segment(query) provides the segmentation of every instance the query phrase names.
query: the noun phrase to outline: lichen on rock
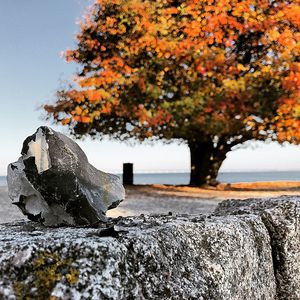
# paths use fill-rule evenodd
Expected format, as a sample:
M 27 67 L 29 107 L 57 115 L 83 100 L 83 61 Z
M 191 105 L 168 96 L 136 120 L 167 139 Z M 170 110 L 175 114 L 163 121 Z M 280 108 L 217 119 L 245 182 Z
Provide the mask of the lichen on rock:
M 53 253 L 46 251 L 42 251 L 36 253 L 30 264 L 32 281 L 31 284 L 24 283 L 28 274 L 20 275 L 13 284 L 14 293 L 15 293 L 17 300 L 27 299 L 50 299 L 54 288 L 58 283 L 62 281 L 71 286 L 75 284 L 78 280 L 80 272 L 79 270 L 72 267 L 73 258 L 69 258 L 61 259 L 57 253 Z
M 54 299 L 58 300 L 71 299 L 156 299 L 249 300 L 274 300 L 299 299 L 299 261 L 300 243 L 299 239 L 300 197 L 282 197 L 270 199 L 254 199 L 239 201 L 226 201 L 221 204 L 213 215 L 186 216 L 174 215 L 127 217 L 112 220 L 104 227 L 74 227 L 51 228 L 32 222 L 19 222 L 0 225 L 0 299 Z
M 35 299 L 40 291 L 45 290 L 49 296 L 59 299 L 208 299 L 274 299 L 276 288 L 268 233 L 259 216 L 233 216 L 225 217 L 203 216 L 142 216 L 124 218 L 115 222 L 114 229 L 119 233 L 116 237 L 102 236 L 102 230 L 90 228 L 46 228 L 33 223 L 14 223 L 0 226 L 0 252 L 1 256 L 0 271 L 0 291 L 14 283 L 19 283 L 13 288 L 27 287 L 26 293 Z M 27 259 L 15 266 L 13 262 L 18 253 L 26 253 Z M 25 251 L 30 243 L 30 255 Z

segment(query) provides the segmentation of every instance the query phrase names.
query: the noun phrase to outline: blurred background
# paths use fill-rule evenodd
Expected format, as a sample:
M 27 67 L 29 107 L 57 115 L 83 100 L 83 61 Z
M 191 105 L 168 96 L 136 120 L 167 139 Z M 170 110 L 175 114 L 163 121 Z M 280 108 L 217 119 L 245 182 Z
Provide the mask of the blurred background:
M 76 70 L 77 66 L 71 63 L 66 63 L 59 53 L 65 49 L 74 47 L 75 43 L 74 38 L 79 29 L 78 23 L 87 6 L 92 2 L 85 0 L 58 0 L 46 1 L 30 0 L 26 1 L 18 0 L 0 2 L 0 31 L 1 37 L 0 60 L 1 111 L 0 126 L 0 184 L 5 185 L 6 168 L 8 164 L 18 159 L 24 138 L 34 132 L 39 125 L 48 125 L 59 131 L 67 133 L 64 127 L 54 126 L 42 119 L 43 110 L 39 109 L 41 105 L 52 100 L 56 89 L 63 81 L 71 78 Z M 158 142 L 154 145 L 142 144 L 131 145 L 110 140 L 94 141 L 87 138 L 78 142 L 86 153 L 91 163 L 101 170 L 121 174 L 123 162 L 130 162 L 134 164 L 135 180 L 136 184 L 153 183 L 185 184 L 189 183 L 190 155 L 187 145 L 174 142 L 166 145 Z M 220 170 L 218 179 L 223 182 L 279 180 L 300 180 L 300 146 L 285 145 L 281 147 L 278 143 L 248 142 L 247 144 L 229 153 Z
M 231 198 L 242 199 L 249 197 L 263 197 L 276 196 L 284 194 L 297 195 L 300 185 L 297 181 L 300 181 L 300 147 L 286 143 L 281 145 L 275 142 L 247 142 L 229 152 L 220 169 L 217 179 L 224 184 L 214 188 L 168 187 L 161 184 L 184 185 L 189 183 L 191 165 L 189 148 L 185 143 L 172 142 L 168 144 L 157 142 L 153 145 L 145 143 L 139 144 L 131 144 L 105 139 L 101 141 L 87 138 L 77 141 L 95 167 L 101 170 L 121 175 L 123 163 L 134 163 L 134 184 L 147 186 L 127 186 L 127 199 L 116 209 L 109 213 L 113 216 L 146 213 L 166 213 L 170 211 L 184 213 L 210 213 L 220 201 Z M 0 33 L 1 37 L 0 58 L 0 85 L 1 89 L 0 100 L 1 105 L 0 134 L 0 223 L 22 218 L 21 212 L 12 206 L 7 194 L 6 177 L 6 169 L 8 164 L 18 159 L 24 139 L 35 132 L 40 125 L 50 126 L 55 130 L 68 134 L 66 127 L 53 125 L 44 119 L 41 105 L 54 101 L 56 90 L 66 81 L 71 80 L 78 67 L 73 63 L 66 63 L 60 52 L 75 47 L 75 35 L 79 30 L 78 23 L 87 8 L 93 1 L 81 0 L 53 0 L 49 1 L 31 0 L 3 0 L 0 4 Z M 249 181 L 248 185 L 231 185 L 229 190 L 227 183 L 237 183 Z M 267 181 L 271 183 L 258 185 L 252 183 Z M 281 186 L 278 181 L 285 182 Z

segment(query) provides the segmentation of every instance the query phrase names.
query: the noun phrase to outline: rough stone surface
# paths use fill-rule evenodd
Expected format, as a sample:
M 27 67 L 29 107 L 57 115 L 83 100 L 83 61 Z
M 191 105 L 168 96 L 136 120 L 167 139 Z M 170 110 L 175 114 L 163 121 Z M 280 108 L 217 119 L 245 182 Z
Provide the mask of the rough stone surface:
M 118 176 L 107 174 L 98 170 L 89 163 L 87 157 L 80 147 L 76 143 L 66 136 L 47 127 L 39 127 L 35 133 L 24 141 L 21 156 L 18 161 L 10 164 L 7 171 L 8 189 L 9 196 L 13 201 L 30 220 L 37 221 L 48 226 L 71 225 L 78 225 L 91 224 L 107 220 L 105 213 L 109 209 L 116 207 L 125 198 L 125 191 Z
M 49 299 L 51 295 L 57 299 L 185 299 L 209 300 L 275 299 L 276 292 L 269 235 L 260 217 L 252 214 L 242 216 L 223 216 L 219 217 L 209 216 L 152 216 L 128 217 L 115 221 L 114 228 L 101 229 L 85 228 L 48 228 L 32 222 L 4 224 L 0 226 L 0 299 L 38 299 Z
M 259 199 L 250 199 L 245 201 L 235 200 L 225 201 L 219 204 L 215 212 L 217 215 L 224 215 L 255 214 L 260 216 L 268 231 L 271 239 L 273 262 L 277 285 L 277 295 L 278 299 L 300 300 L 300 197 L 282 196 L 284 197 L 272 198 L 267 200 Z

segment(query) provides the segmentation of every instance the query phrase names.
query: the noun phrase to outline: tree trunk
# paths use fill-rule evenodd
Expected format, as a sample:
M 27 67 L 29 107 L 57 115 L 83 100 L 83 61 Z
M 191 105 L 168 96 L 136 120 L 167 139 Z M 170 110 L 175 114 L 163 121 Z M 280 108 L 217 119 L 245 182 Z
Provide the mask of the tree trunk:
M 227 145 L 223 144 L 215 146 L 212 141 L 201 142 L 193 140 L 188 142 L 188 144 L 190 149 L 191 163 L 190 186 L 200 186 L 205 184 L 214 185 L 218 183 L 216 179 L 220 167 L 222 163 L 226 157 L 226 154 L 229 149 Z

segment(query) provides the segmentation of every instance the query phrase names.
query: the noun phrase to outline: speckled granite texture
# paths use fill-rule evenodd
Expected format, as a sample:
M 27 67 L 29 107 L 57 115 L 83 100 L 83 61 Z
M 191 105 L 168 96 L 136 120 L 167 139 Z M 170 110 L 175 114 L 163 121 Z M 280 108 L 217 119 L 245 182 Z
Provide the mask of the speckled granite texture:
M 299 275 L 299 199 L 282 197 L 278 199 L 262 200 L 231 201 L 219 205 L 215 215 L 191 216 L 152 216 L 128 217 L 114 221 L 114 226 L 107 229 L 91 228 L 47 228 L 32 222 L 18 222 L 0 225 L 0 299 L 206 299 L 248 299 L 298 299 L 299 288 L 296 281 Z M 276 260 L 277 252 L 281 259 Z M 289 283 L 292 289 L 286 288 Z
M 277 283 L 277 295 L 278 299 L 287 300 L 300 300 L 300 197 L 284 196 L 282 197 L 272 198 L 267 201 L 260 199 L 250 199 L 246 201 L 234 200 L 221 202 L 214 212 L 220 216 L 229 215 L 235 215 L 254 214 L 260 216 L 269 233 L 271 240 L 272 253 L 273 261 L 273 265 Z

